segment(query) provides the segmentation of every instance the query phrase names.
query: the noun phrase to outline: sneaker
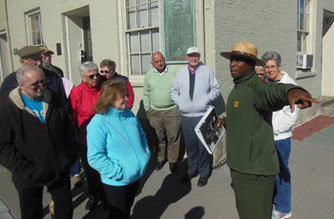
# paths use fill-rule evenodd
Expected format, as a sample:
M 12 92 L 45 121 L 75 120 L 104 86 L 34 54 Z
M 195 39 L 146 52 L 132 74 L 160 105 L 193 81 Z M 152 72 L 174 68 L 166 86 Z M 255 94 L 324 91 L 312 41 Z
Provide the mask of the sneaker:
M 276 210 L 273 210 L 272 215 L 272 219 L 286 219 L 291 217 L 292 215 L 292 213 L 291 212 L 285 213 L 280 212 Z
M 197 184 L 199 187 L 202 187 L 206 185 L 208 181 L 208 177 L 200 177 Z
M 82 181 L 80 175 L 78 175 L 78 174 L 74 176 L 73 179 L 73 183 L 75 187 L 77 187 L 81 185 L 82 183 Z

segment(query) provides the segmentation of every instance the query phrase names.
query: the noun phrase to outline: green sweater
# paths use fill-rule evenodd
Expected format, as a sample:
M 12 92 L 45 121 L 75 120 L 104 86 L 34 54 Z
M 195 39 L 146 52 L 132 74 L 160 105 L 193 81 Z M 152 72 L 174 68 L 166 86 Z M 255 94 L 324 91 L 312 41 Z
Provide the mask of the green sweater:
M 279 165 L 278 156 L 275 149 L 271 119 L 271 113 L 280 109 L 284 106 L 289 104 L 287 92 L 293 88 L 301 88 L 292 84 L 270 83 L 263 83 L 257 76 L 254 71 L 240 79 L 234 80 L 235 85 L 228 98 L 226 109 L 226 121 L 227 127 L 226 131 L 227 137 L 227 163 L 229 167 L 239 172 L 258 175 L 275 175 L 279 173 Z
M 176 107 L 174 103 L 171 99 L 169 93 L 172 83 L 177 73 L 176 69 L 168 65 L 166 72 L 161 76 L 159 72 L 155 72 L 154 68 L 147 72 L 145 77 L 144 84 L 144 89 L 143 102 L 145 110 L 147 111 L 151 108 L 158 110 L 167 110 Z

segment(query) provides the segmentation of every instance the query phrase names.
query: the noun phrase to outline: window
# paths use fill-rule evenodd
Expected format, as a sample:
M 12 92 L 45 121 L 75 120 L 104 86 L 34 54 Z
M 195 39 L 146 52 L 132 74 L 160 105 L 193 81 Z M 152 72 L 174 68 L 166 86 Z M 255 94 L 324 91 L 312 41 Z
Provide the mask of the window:
M 129 63 L 130 75 L 142 75 L 146 73 L 151 67 L 151 56 L 154 51 L 159 51 L 159 23 L 158 8 L 159 10 L 158 0 L 127 0 L 126 3 L 127 29 L 126 27 L 127 49 Z
M 298 0 L 297 11 L 297 52 L 306 53 L 307 51 L 307 39 L 309 32 L 309 1 L 311 0 Z
M 31 12 L 26 14 L 27 22 L 28 37 L 28 41 L 30 45 L 39 45 L 43 44 L 42 30 L 41 21 L 41 15 L 39 10 Z

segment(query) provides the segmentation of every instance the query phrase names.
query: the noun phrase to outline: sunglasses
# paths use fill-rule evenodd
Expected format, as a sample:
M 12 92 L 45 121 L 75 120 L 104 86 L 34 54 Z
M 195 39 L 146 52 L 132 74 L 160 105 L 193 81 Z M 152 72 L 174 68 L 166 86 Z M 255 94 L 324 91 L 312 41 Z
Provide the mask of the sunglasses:
M 98 77 L 97 78 L 101 75 L 99 73 L 95 73 L 97 74 L 93 74 L 86 77 L 89 77 L 90 79 L 94 79 L 94 77 Z
M 110 71 L 106 71 L 100 70 L 100 72 L 101 74 L 106 73 L 107 74 L 112 73 L 111 69 Z

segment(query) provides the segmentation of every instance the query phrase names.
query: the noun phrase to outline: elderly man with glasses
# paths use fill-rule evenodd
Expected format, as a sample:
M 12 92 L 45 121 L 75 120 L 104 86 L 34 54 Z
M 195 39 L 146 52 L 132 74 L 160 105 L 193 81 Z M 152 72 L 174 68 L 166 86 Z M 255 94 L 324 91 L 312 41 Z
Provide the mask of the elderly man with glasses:
M 45 79 L 44 74 L 40 68 L 32 65 L 25 65 L 17 71 L 16 75 L 18 86 L 9 92 L 9 94 L 1 96 L 0 101 L 1 106 L 0 111 L 0 164 L 12 172 L 12 180 L 18 193 L 21 214 L 21 218 L 30 219 L 39 218 L 43 218 L 43 205 L 42 201 L 43 191 L 43 187 L 46 185 L 55 203 L 55 214 L 56 218 L 72 218 L 73 212 L 72 200 L 70 187 L 69 168 L 74 163 L 75 159 L 70 131 L 71 122 L 67 114 L 67 110 L 62 103 L 58 101 L 55 93 L 45 87 Z M 26 59 L 25 62 L 32 62 L 35 60 L 30 60 Z

